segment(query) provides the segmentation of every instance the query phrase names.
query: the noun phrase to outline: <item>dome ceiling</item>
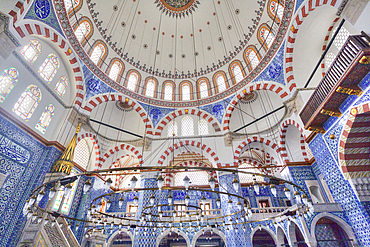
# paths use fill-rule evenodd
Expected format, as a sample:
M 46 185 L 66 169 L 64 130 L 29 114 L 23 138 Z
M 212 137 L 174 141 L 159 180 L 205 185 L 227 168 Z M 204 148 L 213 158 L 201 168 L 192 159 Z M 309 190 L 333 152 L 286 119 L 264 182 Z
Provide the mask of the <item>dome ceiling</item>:
M 172 0 L 140 1 L 118 1 L 90 0 L 88 6 L 91 17 L 106 43 L 116 52 L 118 56 L 138 69 L 157 76 L 168 78 L 189 78 L 204 75 L 218 69 L 234 58 L 239 52 L 244 50 L 258 25 L 264 10 L 265 1 L 242 1 L 238 0 L 218 1 Z

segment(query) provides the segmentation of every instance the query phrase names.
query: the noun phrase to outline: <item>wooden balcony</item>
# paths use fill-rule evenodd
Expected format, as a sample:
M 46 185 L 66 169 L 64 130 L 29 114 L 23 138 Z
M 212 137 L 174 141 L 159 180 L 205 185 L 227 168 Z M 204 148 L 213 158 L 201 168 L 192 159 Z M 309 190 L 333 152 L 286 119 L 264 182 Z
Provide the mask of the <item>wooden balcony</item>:
M 307 130 L 324 133 L 325 131 L 323 127 L 324 123 L 331 117 L 340 117 L 342 113 L 339 108 L 346 99 L 352 95 L 361 95 L 362 91 L 358 85 L 370 70 L 370 48 L 369 41 L 364 35 L 357 35 L 353 36 L 350 36 L 345 43 L 323 78 L 301 112 L 300 116 Z

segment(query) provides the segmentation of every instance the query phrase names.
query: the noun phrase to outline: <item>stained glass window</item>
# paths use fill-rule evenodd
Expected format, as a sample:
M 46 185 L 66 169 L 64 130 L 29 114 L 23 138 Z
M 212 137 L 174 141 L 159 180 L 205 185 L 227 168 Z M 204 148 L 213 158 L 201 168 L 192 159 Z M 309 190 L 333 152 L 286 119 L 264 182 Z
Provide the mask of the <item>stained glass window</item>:
M 29 41 L 28 44 L 23 47 L 21 51 L 20 51 L 24 58 L 32 64 L 33 64 L 41 53 L 41 43 L 36 40 L 33 39 Z
M 73 201 L 74 196 L 76 191 L 79 179 L 76 179 L 72 184 L 72 188 L 68 194 L 64 195 L 65 189 L 64 185 L 57 194 L 56 197 L 54 204 L 52 208 L 53 211 L 59 211 L 59 209 L 63 199 L 63 194 L 65 198 L 64 199 L 62 207 L 60 212 L 66 215 L 68 214 Z M 72 170 L 71 175 L 75 175 L 77 171 L 73 170 Z
M 190 85 L 186 83 L 185 82 L 182 86 L 182 100 L 189 100 L 191 99 L 190 94 L 191 93 L 190 89 Z
M 58 82 L 57 83 L 55 87 L 55 91 L 59 94 L 58 95 L 62 97 L 65 93 L 68 86 L 68 80 L 66 76 L 62 76 Z
M 215 78 L 216 79 L 216 83 L 218 88 L 218 91 L 221 92 L 225 90 L 226 90 L 226 82 L 224 77 L 222 73 L 218 73 Z M 243 78 L 243 76 L 240 77 Z
M 82 20 L 84 21 L 81 21 L 75 31 L 75 35 L 77 39 L 80 43 L 85 39 L 83 38 L 87 38 L 89 33 L 91 32 L 91 28 L 90 23 L 86 20 Z
M 178 127 L 176 122 L 172 121 L 168 124 L 167 135 L 168 137 L 172 137 L 173 135 L 174 133 L 176 137 L 178 134 Z
M 199 83 L 199 87 L 200 95 L 201 98 L 205 98 L 209 96 L 208 90 L 208 86 L 206 81 L 205 80 L 201 80 Z
M 155 87 L 155 81 L 153 79 L 149 79 L 146 84 L 145 95 L 149 97 L 154 97 Z
M 205 119 L 201 119 L 200 121 L 199 119 L 198 126 L 198 131 L 199 135 L 208 135 L 209 133 L 208 127 L 208 123 Z
M 251 47 L 246 50 L 245 58 L 246 58 L 248 63 L 250 64 L 251 68 L 252 69 L 256 68 L 256 67 L 259 63 L 259 58 L 256 51 L 252 48 Z
M 274 21 L 279 22 L 282 20 L 284 11 L 284 7 L 275 0 L 271 0 L 273 1 L 270 1 L 270 8 L 269 10 L 272 15 L 272 18 L 276 16 L 276 19 L 278 19 Z
M 90 56 L 91 59 L 93 63 L 98 64 L 102 58 L 105 52 L 105 47 L 101 44 L 97 44 L 94 48 Z
M 190 116 L 186 116 L 182 119 L 181 124 L 181 132 L 182 136 L 193 136 L 194 134 L 194 124 L 193 120 Z
M 39 69 L 39 72 L 42 78 L 49 83 L 51 82 L 58 70 L 60 65 L 58 57 L 53 54 L 49 54 L 49 55 L 45 60 Z
M 45 109 L 38 122 L 35 127 L 38 130 L 43 134 L 45 134 L 46 131 L 54 114 L 54 112 L 55 108 L 53 104 L 49 104 Z
M 77 7 L 79 5 L 80 1 L 78 0 L 64 0 L 64 3 L 66 11 L 68 12 L 72 9 Z
M 120 74 L 123 68 L 123 66 L 121 62 L 119 61 L 115 61 L 111 66 L 108 77 L 115 81 L 117 81 L 118 77 Z
M 38 105 L 41 99 L 41 92 L 39 88 L 33 85 L 29 85 L 26 89 L 22 94 L 16 103 L 13 108 L 13 112 L 14 112 L 23 119 L 27 121 L 30 119 L 34 111 Z
M 350 34 L 348 30 L 344 27 L 342 27 L 339 31 L 333 43 L 334 43 L 338 50 L 340 50 L 348 38 Z M 338 27 L 337 27 L 333 30 L 332 34 L 333 36 L 336 31 Z
M 239 83 L 243 78 L 243 75 L 242 70 L 239 64 L 237 63 L 233 63 L 232 67 L 231 65 L 231 70 L 233 74 L 235 81 L 235 83 Z
M 135 72 L 131 72 L 128 78 L 127 87 L 129 90 L 134 91 L 136 90 L 136 86 L 138 82 L 139 77 L 137 73 Z
M 259 31 L 259 34 L 261 42 L 267 47 L 270 47 L 272 45 L 274 38 L 275 38 L 273 33 L 265 26 L 262 26 Z
M 172 100 L 173 98 L 173 85 L 171 83 L 167 83 L 165 84 L 164 93 L 164 99 L 167 100 Z
M 0 77 L 0 103 L 4 102 L 4 101 L 8 95 L 14 87 L 18 81 L 18 78 L 19 74 L 16 68 L 10 68 L 8 69 L 3 71 L 3 72 Z

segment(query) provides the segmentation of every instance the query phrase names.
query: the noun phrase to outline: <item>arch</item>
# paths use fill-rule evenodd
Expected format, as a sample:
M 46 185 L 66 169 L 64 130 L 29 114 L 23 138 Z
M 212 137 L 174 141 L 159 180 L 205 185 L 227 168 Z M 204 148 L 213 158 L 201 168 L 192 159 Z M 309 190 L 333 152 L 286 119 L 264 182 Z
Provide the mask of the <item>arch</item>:
M 199 142 L 187 140 L 183 140 L 185 141 L 180 141 L 176 143 L 175 143 L 173 147 L 172 146 L 165 150 L 159 159 L 158 158 L 157 164 L 162 165 L 163 165 L 166 158 L 170 156 L 170 154 L 181 147 L 186 147 L 184 146 L 190 147 L 188 146 L 193 147 L 197 149 L 201 149 L 203 150 L 203 154 L 209 157 L 205 157 L 211 162 L 214 167 L 220 167 L 221 165 L 220 160 L 217 155 L 211 148 L 206 145 Z
M 176 86 L 174 82 L 169 80 L 167 80 L 163 82 L 162 87 L 162 96 L 161 98 L 165 100 L 175 100 L 176 88 Z M 171 87 L 171 89 L 168 88 Z
M 227 79 L 226 73 L 223 71 L 218 71 L 213 75 L 212 80 L 214 85 L 215 91 L 215 93 L 219 93 L 226 90 L 226 89 L 230 87 L 229 81 Z M 220 90 L 220 85 L 218 84 L 221 84 L 221 89 L 223 90 Z
M 132 69 L 128 71 L 126 75 L 124 86 L 130 90 L 136 92 L 140 91 L 139 90 L 141 79 L 141 74 L 136 70 Z
M 38 105 L 41 100 L 41 91 L 37 86 L 33 85 L 29 85 L 21 95 L 17 101 L 13 108 L 13 112 L 20 117 L 26 121 L 29 121 Z
M 327 212 L 322 212 L 315 216 L 312 221 L 310 227 L 311 231 L 311 239 L 314 239 L 316 242 L 315 231 L 315 230 L 317 223 L 320 219 L 325 217 L 328 218 L 338 224 L 351 240 L 352 238 L 354 246 L 359 246 L 357 240 L 357 239 L 350 225 L 340 218 L 339 217 Z
M 249 45 L 245 50 L 243 55 L 245 63 L 246 63 L 248 68 L 250 72 L 256 68 L 261 60 L 262 58 L 259 52 L 254 45 Z
M 210 114 L 204 111 L 197 109 L 180 109 L 182 110 L 177 110 L 170 113 L 163 117 L 159 122 L 156 128 L 155 129 L 155 136 L 161 136 L 162 132 L 166 125 L 174 119 L 180 116 L 186 115 L 186 114 L 198 116 L 201 118 L 205 119 L 207 122 L 211 124 L 215 131 L 216 132 L 222 131 L 221 130 L 219 126 L 220 126 L 216 118 L 215 118 Z
M 325 51 L 327 47 L 327 43 L 329 42 L 330 35 L 334 27 L 337 22 L 337 21 L 341 19 L 340 17 L 336 17 L 331 25 L 328 29 L 327 35 L 325 36 L 323 44 L 322 51 L 323 52 Z M 322 72 L 322 77 L 324 77 L 325 73 L 325 67 L 327 58 L 324 60 L 323 60 L 321 64 Z M 325 56 L 327 57 L 330 53 L 329 53 Z
M 287 146 L 287 141 L 286 139 L 287 133 L 289 126 L 294 126 L 300 133 L 300 138 L 299 140 L 300 146 L 290 147 L 294 149 L 293 151 L 296 151 L 296 149 L 300 149 L 302 151 L 300 151 L 304 160 L 305 161 L 309 161 L 308 156 L 306 150 L 305 141 L 306 137 L 303 133 L 303 129 L 295 120 L 291 119 L 286 119 L 281 125 L 280 131 L 281 133 L 280 137 L 281 151 L 281 155 L 286 158 L 286 162 L 290 161 L 288 157 Z M 292 160 L 293 162 L 297 160 Z
M 145 125 L 147 135 L 153 135 L 153 125 L 147 113 L 144 108 L 140 106 L 140 104 L 133 100 L 123 96 L 123 95 L 116 93 L 105 93 L 107 94 L 103 94 L 95 96 L 91 98 L 87 101 L 86 102 L 83 108 L 83 109 L 87 115 L 91 115 L 90 114 L 94 108 L 95 108 L 99 105 L 105 102 L 112 101 L 119 101 L 123 102 L 125 101 L 129 105 L 139 114 L 143 121 Z
M 278 243 L 277 239 L 276 234 L 269 228 L 265 226 L 261 226 L 261 231 L 262 230 L 266 231 L 271 237 L 274 241 L 277 247 L 277 241 Z M 254 227 L 250 235 L 251 241 L 252 244 L 253 242 L 253 237 L 255 233 L 259 230 L 260 230 L 258 227 Z
M 100 148 L 97 137 L 96 135 L 92 133 L 87 132 L 85 133 L 79 133 L 78 136 L 76 145 L 77 144 L 83 139 L 88 138 L 92 141 L 93 145 L 93 150 L 90 151 L 94 153 L 95 153 L 95 167 L 99 165 L 100 155 Z
M 68 81 L 67 77 L 63 75 L 64 76 L 61 76 L 56 84 L 55 88 L 54 89 L 61 98 L 65 93 L 68 86 Z
M 231 80 L 234 85 L 242 81 L 246 75 L 244 69 L 240 60 L 234 60 L 229 66 L 229 72 L 231 79 Z
M 142 90 L 142 94 L 148 97 L 152 98 L 156 98 L 157 94 L 158 81 L 157 80 L 155 77 L 149 76 L 151 77 L 147 77 L 145 80 L 144 86 Z
M 250 143 L 260 143 L 265 145 L 266 146 L 271 148 L 276 154 L 277 158 L 279 158 L 283 161 L 285 162 L 286 158 L 282 156 L 281 155 L 281 149 L 277 144 L 266 138 L 261 137 L 257 136 L 253 136 L 251 137 L 246 139 L 242 142 L 239 145 L 236 149 L 234 153 L 234 166 L 238 166 L 239 161 L 240 157 L 245 151 L 248 147 Z
M 65 0 L 63 1 L 65 8 L 65 9 L 69 17 L 75 14 L 81 9 L 83 4 L 83 0 Z M 70 4 L 70 8 L 69 6 Z
M 107 241 L 107 245 L 105 246 L 109 247 L 113 244 L 113 240 L 114 240 L 116 236 L 120 234 L 120 232 L 118 229 L 112 234 L 111 234 Z M 130 238 L 132 243 L 134 243 L 134 237 L 132 233 L 128 230 L 124 228 L 121 229 L 122 232 L 127 234 Z
M 284 7 L 280 4 L 278 0 L 269 0 L 268 5 L 267 12 L 269 16 L 272 20 L 273 21 L 278 23 L 279 24 L 280 24 L 283 16 L 284 11 Z
M 270 169 L 264 168 L 265 164 L 273 164 L 278 165 L 278 164 L 274 157 L 270 155 L 270 153 L 263 149 L 255 148 L 247 148 L 243 153 L 249 152 L 253 152 L 252 156 L 244 157 L 240 157 L 238 166 L 241 170 L 243 168 L 239 167 L 244 163 L 250 164 L 261 171 L 262 173 L 267 174 L 272 174 L 274 170 Z M 262 152 L 263 156 L 259 156 L 258 152 Z M 256 156 L 258 157 L 253 157 L 253 155 Z
M 136 157 L 140 162 L 141 165 L 143 163 L 142 156 L 142 155 L 138 149 L 134 146 L 127 144 L 123 143 L 114 147 L 109 150 L 103 155 L 99 158 L 99 162 L 98 167 L 101 168 L 104 162 L 114 154 L 117 152 L 122 151 L 128 152 Z
M 204 229 L 204 232 L 212 230 L 215 234 L 219 235 L 224 242 L 226 246 L 227 240 L 226 242 L 226 237 L 224 233 L 216 228 L 206 227 L 202 229 Z M 201 236 L 202 232 L 203 231 L 198 231 L 193 237 L 192 242 L 190 246 L 195 246 L 196 243 L 198 238 Z
M 182 231 L 177 229 L 175 229 L 172 231 L 170 230 L 172 229 L 168 229 L 165 231 L 157 237 L 156 243 L 156 247 L 158 247 L 162 239 L 165 237 L 171 232 L 174 232 L 180 235 L 185 239 L 187 246 L 190 246 L 190 240 L 188 236 Z
M 55 108 L 53 104 L 49 104 L 44 110 L 44 111 L 42 114 L 35 127 L 38 130 L 44 135 L 54 115 Z
M 75 106 L 79 109 L 82 104 L 84 96 L 84 91 L 83 74 L 78 61 L 77 57 L 68 44 L 69 44 L 64 37 L 60 35 L 57 31 L 54 30 L 42 23 L 38 22 L 37 24 L 33 23 L 21 24 L 20 26 L 14 27 L 19 36 L 23 39 L 28 36 L 32 36 L 34 35 L 43 37 L 49 40 L 58 45 L 58 46 L 62 51 L 68 58 L 74 74 L 74 78 L 76 83 L 76 93 L 74 101 Z
M 277 246 L 283 246 L 285 244 L 289 244 L 289 239 L 288 241 L 287 235 L 284 230 L 281 226 L 277 226 L 276 231 L 276 240 L 277 240 L 276 242 Z
M 289 236 L 289 239 L 291 246 L 296 246 L 297 238 L 297 231 L 298 229 L 299 233 L 304 240 L 305 241 L 305 246 L 308 247 L 307 243 L 309 243 L 310 242 L 308 237 L 304 232 L 296 221 L 298 221 L 295 219 L 293 220 L 288 221 L 288 225 L 287 228 Z M 304 245 L 298 245 L 303 247 Z
M 186 80 L 187 81 L 182 81 L 179 86 L 179 100 L 182 101 L 188 101 L 193 99 L 193 86 L 191 82 Z M 186 88 L 189 87 L 189 89 Z
M 320 1 L 314 1 L 310 0 L 304 2 L 301 6 L 299 10 L 296 11 L 296 16 L 292 20 L 291 28 L 289 29 L 285 51 L 285 65 L 286 79 L 287 83 L 286 84 L 289 88 L 290 93 L 297 86 L 294 78 L 293 65 L 293 55 L 295 40 L 300 27 L 302 25 L 303 21 L 309 14 L 309 13 L 313 11 L 318 7 L 328 4 L 335 7 L 337 0 Z
M 40 42 L 34 39 L 30 39 L 28 43 L 22 48 L 20 52 L 27 61 L 31 64 L 32 64 L 36 61 L 38 57 L 41 53 L 42 46 L 41 46 Z
M 211 94 L 211 86 L 208 78 L 206 77 L 201 77 L 203 78 L 199 78 L 196 85 L 197 89 L 197 95 L 198 99 L 209 97 Z M 205 89 L 203 85 L 206 85 L 206 87 Z
M 257 34 L 257 38 L 263 48 L 267 51 L 271 46 L 275 38 L 275 34 L 273 32 L 271 28 L 268 24 L 264 23 L 259 26 Z
M 4 102 L 4 101 L 17 83 L 18 81 L 19 73 L 17 69 L 13 67 L 4 70 L 0 77 L 0 103 Z
M 108 54 L 108 48 L 104 41 L 100 40 L 96 40 L 90 48 L 89 52 L 88 53 L 89 56 L 91 61 L 99 67 L 101 67 L 105 60 Z
M 43 79 L 49 83 L 52 81 L 58 70 L 60 66 L 59 58 L 55 55 L 52 53 L 51 52 L 40 67 L 38 71 L 40 75 Z
M 109 169 L 113 168 L 124 167 L 137 167 L 141 165 L 139 164 L 140 163 L 128 165 L 130 161 L 132 161 L 134 156 L 133 155 L 125 154 L 118 158 L 113 162 L 112 161 L 112 165 L 109 166 Z M 127 175 L 130 175 L 128 174 L 124 175 L 114 176 L 112 178 L 113 181 L 115 176 L 115 179 L 113 187 L 117 188 L 118 189 L 124 179 L 127 179 Z M 124 164 L 123 166 L 121 165 L 120 160 L 125 157 L 128 157 L 128 159 Z M 107 177 L 106 175 L 105 177 Z
M 81 46 L 83 46 L 89 41 L 92 36 L 94 32 L 94 26 L 89 18 L 85 16 L 82 16 L 73 26 L 74 34 L 77 40 L 80 42 Z
M 118 83 L 120 83 L 125 68 L 124 64 L 121 59 L 117 58 L 112 58 L 109 64 L 106 72 L 108 76 L 109 77 L 113 80 Z
M 279 95 L 281 99 L 285 99 L 288 95 L 287 91 L 284 88 L 284 86 L 278 83 L 272 82 L 258 82 L 250 84 L 246 87 L 246 88 L 242 90 L 234 96 L 234 97 L 230 102 L 226 108 L 222 126 L 223 126 L 223 130 L 226 131 L 230 129 L 229 126 L 230 120 L 232 113 L 239 101 L 241 99 L 246 95 L 251 92 L 259 90 L 268 90 L 273 92 Z

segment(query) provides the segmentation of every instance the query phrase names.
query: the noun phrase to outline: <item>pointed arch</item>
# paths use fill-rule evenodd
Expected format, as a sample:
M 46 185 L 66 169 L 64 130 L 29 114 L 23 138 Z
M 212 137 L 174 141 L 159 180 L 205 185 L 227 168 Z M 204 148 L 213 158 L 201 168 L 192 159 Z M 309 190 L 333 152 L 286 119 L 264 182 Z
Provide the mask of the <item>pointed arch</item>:
M 58 70 L 60 66 L 60 62 L 58 57 L 52 53 L 48 55 L 48 56 L 40 67 L 38 71 L 40 75 L 43 79 L 49 83 L 52 81 Z
M 94 26 L 89 18 L 85 16 L 82 16 L 73 26 L 74 33 L 76 37 L 76 39 L 80 42 L 81 46 L 84 46 L 90 39 L 94 33 Z
M 177 144 L 176 142 L 172 148 L 172 146 L 165 150 L 157 162 L 158 165 L 163 165 L 167 157 L 176 150 L 182 147 L 192 147 L 199 151 L 201 151 L 199 149 L 203 150 L 203 155 L 205 155 L 212 164 L 214 167 L 218 167 L 222 166 L 217 155 L 211 148 L 206 145 L 199 142 L 187 140 L 183 140 L 185 141 L 179 141 Z
M 90 115 L 93 109 L 97 107 L 99 105 L 105 102 L 112 101 L 118 101 L 125 102 L 132 107 L 139 114 L 143 121 L 145 125 L 147 135 L 152 136 L 153 134 L 153 124 L 144 108 L 138 103 L 137 102 L 133 100 L 123 96 L 122 94 L 114 93 L 105 93 L 107 94 L 103 94 L 95 96 L 89 99 L 83 107 L 85 114 Z
M 61 76 L 57 83 L 56 84 L 55 88 L 54 89 L 57 93 L 58 95 L 62 97 L 65 93 L 68 86 L 68 80 L 66 76 Z
M 160 244 L 162 239 L 167 236 L 170 232 L 174 232 L 180 235 L 184 238 L 186 242 L 186 246 L 190 246 L 190 242 L 191 244 L 189 237 L 182 231 L 175 228 L 174 230 L 168 229 L 158 236 L 156 242 L 156 247 L 158 247 Z
M 165 100 L 168 100 L 172 101 L 176 99 L 175 94 L 176 96 L 176 87 L 174 82 L 169 80 L 167 80 L 163 82 L 162 87 L 162 96 L 161 98 Z
M 83 4 L 83 0 L 65 0 L 63 1 L 64 3 L 65 9 L 69 17 L 70 17 L 75 14 L 81 9 Z
M 226 108 L 225 114 L 223 118 L 222 126 L 224 131 L 226 131 L 230 130 L 229 126 L 230 120 L 232 113 L 236 106 L 243 97 L 248 94 L 254 91 L 261 90 L 268 90 L 278 94 L 281 99 L 285 99 L 289 95 L 288 94 L 283 85 L 280 84 L 275 82 L 256 82 L 250 84 L 244 89 L 240 91 L 234 97 L 230 102 Z
M 278 0 L 269 0 L 268 5 L 267 11 L 269 16 L 272 20 L 272 21 L 277 23 L 280 24 L 283 17 L 284 12 L 284 8 L 282 4 L 280 4 Z
M 212 230 L 215 234 L 219 235 L 224 242 L 226 246 L 227 240 L 226 242 L 226 237 L 224 233 L 216 228 L 206 227 L 205 227 L 203 228 L 206 233 L 206 231 L 210 231 Z M 199 237 L 201 236 L 202 232 L 203 231 L 197 231 L 197 233 L 193 236 L 192 240 L 192 244 L 189 246 L 196 246 L 196 243 Z
M 124 71 L 125 67 L 124 64 L 121 59 L 117 58 L 112 58 L 106 72 L 109 78 L 116 82 L 120 84 Z
M 140 162 L 141 165 L 143 163 L 142 156 L 141 152 L 138 150 L 137 149 L 135 146 L 123 143 L 121 144 L 116 146 L 107 151 L 106 153 L 99 158 L 99 162 L 98 167 L 101 168 L 106 160 L 107 160 L 113 155 L 118 152 L 123 151 L 127 152 L 132 155 L 136 157 Z
M 213 75 L 212 79 L 214 86 L 216 94 L 224 91 L 228 88 L 230 87 L 229 81 L 227 79 L 226 73 L 223 71 L 218 71 Z
M 199 109 L 180 109 L 182 110 L 177 110 L 170 113 L 163 117 L 159 122 L 155 129 L 155 136 L 161 136 L 163 130 L 168 123 L 172 122 L 172 120 L 180 116 L 186 115 L 186 114 L 198 116 L 201 118 L 205 119 L 207 122 L 211 124 L 215 131 L 216 132 L 217 132 L 221 131 L 220 126 L 216 118 L 215 118 L 210 114 L 206 112 Z
M 182 81 L 179 86 L 179 100 L 182 101 L 188 101 L 193 100 L 193 86 L 191 82 L 186 80 L 187 81 Z
M 33 113 L 41 100 L 41 91 L 38 87 L 34 85 L 29 85 L 25 90 L 20 97 L 16 103 L 13 108 L 13 112 L 19 116 L 26 121 L 27 121 L 31 118 Z
M 250 72 L 255 69 L 258 65 L 262 58 L 259 52 L 254 45 L 249 45 L 245 50 L 243 56 L 244 54 L 244 60 Z
M 303 129 L 295 120 L 291 119 L 287 119 L 281 124 L 280 133 L 281 131 L 280 139 L 281 151 L 281 155 L 286 158 L 286 162 L 290 161 L 288 157 L 287 148 L 287 142 L 286 137 L 289 126 L 293 126 L 300 132 L 299 143 L 300 145 L 295 147 L 296 148 L 301 150 L 301 154 L 304 160 L 304 161 L 308 161 L 308 156 L 306 150 L 305 141 L 306 137 L 303 133 Z M 292 160 L 292 162 L 296 161 L 297 160 Z M 294 148 L 294 147 L 290 147 L 290 149 Z
M 87 132 L 83 133 L 80 132 L 78 135 L 77 142 L 77 144 L 82 140 L 86 138 L 88 138 L 92 141 L 93 145 L 93 149 L 89 151 L 95 154 L 94 167 L 98 166 L 98 163 L 100 159 L 100 148 L 98 140 L 96 135 L 92 133 Z
M 229 66 L 229 72 L 231 79 L 231 80 L 234 85 L 242 81 L 246 75 L 242 64 L 240 60 L 234 60 Z
M 54 116 L 55 108 L 53 104 L 49 104 L 45 109 L 40 118 L 38 122 L 35 127 L 38 130 L 44 135 L 51 121 L 53 116 Z
M 105 60 L 108 54 L 108 48 L 104 41 L 100 40 L 96 40 L 92 46 L 91 47 L 88 53 L 89 56 L 91 61 L 99 67 L 101 67 Z
M 272 238 L 274 241 L 276 245 L 277 246 L 278 246 L 277 243 L 277 237 L 275 233 L 276 232 L 273 232 L 270 228 L 263 225 L 261 226 L 261 230 L 263 230 L 267 232 Z M 253 238 L 254 234 L 260 229 L 258 227 L 254 227 L 250 235 L 251 240 L 251 244 L 253 242 Z
M 23 56 L 30 64 L 34 64 L 34 63 L 37 59 L 41 53 L 42 46 L 41 46 L 40 42 L 34 39 L 31 39 L 21 50 L 20 52 Z

